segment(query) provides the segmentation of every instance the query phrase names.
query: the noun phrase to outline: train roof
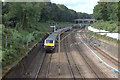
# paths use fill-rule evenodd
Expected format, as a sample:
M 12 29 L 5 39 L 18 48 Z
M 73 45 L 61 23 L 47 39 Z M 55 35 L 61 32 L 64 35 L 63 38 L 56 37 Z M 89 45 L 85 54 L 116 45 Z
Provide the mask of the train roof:
M 58 33 L 56 32 L 53 33 L 46 38 L 46 40 L 55 40 L 56 38 Z
M 54 32 L 45 39 L 46 40 L 55 40 L 59 32 L 63 31 L 65 29 L 71 29 L 71 27 L 65 27 L 67 28 L 58 29 L 58 30 Z

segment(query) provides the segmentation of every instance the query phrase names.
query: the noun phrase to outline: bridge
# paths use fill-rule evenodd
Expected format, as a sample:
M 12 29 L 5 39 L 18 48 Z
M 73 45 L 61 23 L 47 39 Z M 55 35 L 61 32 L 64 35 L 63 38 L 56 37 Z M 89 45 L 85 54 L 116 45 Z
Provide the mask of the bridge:
M 86 23 L 90 24 L 96 22 L 96 20 L 94 19 L 74 19 L 74 22 L 77 24 L 86 24 Z
M 74 28 L 82 28 L 91 24 L 97 21 L 94 19 L 74 19 L 75 25 L 74 23 Z

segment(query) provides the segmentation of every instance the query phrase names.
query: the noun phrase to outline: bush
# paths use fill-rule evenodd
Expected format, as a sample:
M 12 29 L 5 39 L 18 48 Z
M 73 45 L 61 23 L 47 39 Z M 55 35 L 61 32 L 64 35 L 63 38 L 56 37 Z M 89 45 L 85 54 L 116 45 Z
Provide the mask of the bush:
M 23 51 L 27 51 L 29 46 L 28 45 L 33 42 L 35 42 L 35 40 L 39 40 L 39 38 L 45 36 L 45 34 L 43 34 L 39 33 L 44 31 L 45 32 L 51 31 L 50 24 L 44 23 L 40 23 L 36 24 L 36 25 L 23 30 L 24 29 L 18 28 L 20 27 L 14 28 L 5 28 L 5 26 L 3 26 L 2 37 L 2 53 L 1 51 L 2 57 L 2 62 L 3 68 L 7 66 L 8 65 L 10 65 L 17 60 L 22 56 L 26 54 L 24 54 L 25 52 Z M 7 37 L 7 49 L 6 46 L 6 35 Z
M 98 21 L 92 24 L 91 26 L 98 29 L 105 30 L 111 32 L 118 32 L 117 26 L 117 22 L 109 21 L 103 22 L 105 21 L 99 20 L 101 21 Z
M 18 58 L 15 50 L 11 49 L 7 50 L 9 49 L 4 49 L 6 50 L 2 51 L 2 66 L 4 67 L 8 64 L 10 64 Z

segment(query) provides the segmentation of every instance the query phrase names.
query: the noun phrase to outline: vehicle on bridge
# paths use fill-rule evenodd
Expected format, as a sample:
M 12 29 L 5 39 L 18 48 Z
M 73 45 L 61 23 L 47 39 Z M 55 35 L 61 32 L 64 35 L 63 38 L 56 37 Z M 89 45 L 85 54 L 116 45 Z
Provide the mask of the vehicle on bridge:
M 44 43 L 44 47 L 47 53 L 48 52 L 53 52 L 54 48 L 55 48 L 56 40 L 58 37 L 59 33 L 62 34 L 67 31 L 72 29 L 72 27 L 65 27 L 67 28 L 58 29 L 58 30 L 54 32 L 45 39 Z

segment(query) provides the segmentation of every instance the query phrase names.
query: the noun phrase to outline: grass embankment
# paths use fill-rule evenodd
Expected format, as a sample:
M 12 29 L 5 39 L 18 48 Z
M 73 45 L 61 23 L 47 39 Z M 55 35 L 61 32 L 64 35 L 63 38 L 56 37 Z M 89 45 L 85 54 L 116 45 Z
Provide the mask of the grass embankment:
M 2 63 L 3 73 L 4 73 L 10 69 L 14 66 L 25 56 L 27 51 L 29 51 L 29 47 L 30 49 L 32 45 L 33 46 L 39 39 L 44 37 L 45 35 L 46 34 L 38 33 L 39 32 L 43 32 L 43 31 L 45 32 L 52 31 L 52 28 L 48 27 L 50 26 L 50 24 L 44 23 L 39 23 L 33 26 L 34 27 L 30 27 L 28 28 L 23 30 L 23 29 L 7 28 L 6 29 L 3 25 L 3 29 L 2 44 Z M 7 46 L 6 43 L 6 36 L 7 38 Z
M 96 39 L 103 41 L 107 43 L 110 43 L 116 45 L 120 44 L 120 41 L 113 39 L 109 37 L 107 37 L 104 35 L 100 35 L 96 33 L 89 31 L 87 31 L 86 34 L 87 36 L 89 33 L 89 36 L 94 37 Z
M 118 24 L 117 20 L 116 22 L 112 21 L 105 21 L 101 20 L 99 21 L 98 21 L 92 24 L 91 26 L 93 27 L 101 30 L 105 30 L 111 32 L 118 32 L 116 33 L 120 32 L 120 27 L 119 29 L 117 24 Z
M 51 26 L 51 23 L 47 22 L 48 23 L 39 23 L 33 26 L 23 30 L 24 29 L 6 28 L 3 26 L 3 31 L 2 46 L 2 63 L 3 73 L 4 73 L 10 69 L 18 63 L 21 59 L 22 58 L 26 55 L 26 51 L 27 53 L 31 47 L 40 40 L 41 37 L 41 39 L 48 33 L 40 33 L 43 32 L 49 32 L 53 31 L 53 28 L 49 27 Z M 58 23 L 58 26 L 56 27 L 66 27 L 68 23 L 67 22 L 65 23 Z M 7 37 L 7 47 L 6 44 L 6 35 Z
M 116 32 L 117 34 L 120 30 L 118 29 L 117 22 L 109 21 L 103 22 L 105 21 L 100 20 L 102 21 L 98 21 L 92 24 L 91 26 L 97 29 L 104 30 L 111 32 Z M 89 35 L 94 37 L 98 39 L 102 39 L 106 41 L 111 42 L 114 44 L 120 44 L 120 41 L 116 40 L 106 36 L 107 35 L 101 35 L 94 33 L 90 31 L 88 31 Z

